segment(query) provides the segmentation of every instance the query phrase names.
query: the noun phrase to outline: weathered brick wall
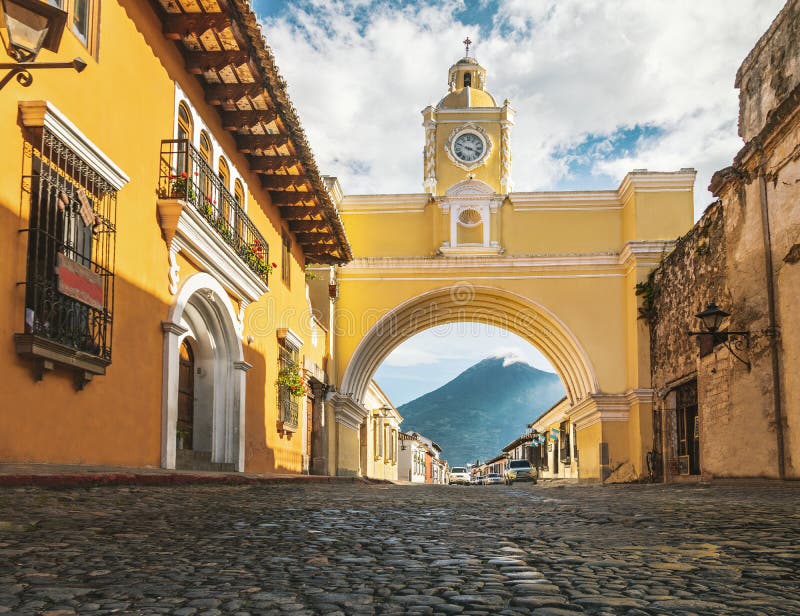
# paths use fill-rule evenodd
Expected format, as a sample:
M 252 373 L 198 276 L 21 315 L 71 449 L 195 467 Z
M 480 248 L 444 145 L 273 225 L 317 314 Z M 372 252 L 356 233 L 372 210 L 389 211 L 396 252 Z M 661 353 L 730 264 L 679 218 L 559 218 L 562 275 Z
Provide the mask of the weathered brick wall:
M 649 317 L 651 340 L 651 376 L 654 390 L 668 389 L 669 384 L 696 371 L 698 355 L 697 339 L 686 334 L 691 330 L 697 331 L 700 325 L 693 315 L 705 308 L 710 300 L 724 305 L 727 297 L 725 270 L 725 237 L 724 210 L 720 202 L 712 203 L 691 231 L 679 239 L 673 251 L 654 272 L 651 281 L 654 295 L 653 304 Z
M 739 135 L 747 142 L 758 134 L 765 125 L 769 112 L 776 108 L 800 82 L 800 0 L 789 0 L 769 28 L 760 39 L 742 64 L 737 74 L 735 85 L 740 91 Z

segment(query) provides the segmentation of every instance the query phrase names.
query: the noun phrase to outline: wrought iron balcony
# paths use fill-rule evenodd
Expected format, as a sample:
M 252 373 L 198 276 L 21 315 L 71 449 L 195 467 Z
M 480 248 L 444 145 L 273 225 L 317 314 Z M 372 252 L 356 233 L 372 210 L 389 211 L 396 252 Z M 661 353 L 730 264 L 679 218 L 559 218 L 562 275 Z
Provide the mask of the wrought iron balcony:
M 158 194 L 163 199 L 181 199 L 191 205 L 210 225 L 218 236 L 235 251 L 248 268 L 252 271 L 266 284 L 271 269 L 267 242 L 243 209 L 235 196 L 231 193 L 201 154 L 188 139 L 162 140 Z

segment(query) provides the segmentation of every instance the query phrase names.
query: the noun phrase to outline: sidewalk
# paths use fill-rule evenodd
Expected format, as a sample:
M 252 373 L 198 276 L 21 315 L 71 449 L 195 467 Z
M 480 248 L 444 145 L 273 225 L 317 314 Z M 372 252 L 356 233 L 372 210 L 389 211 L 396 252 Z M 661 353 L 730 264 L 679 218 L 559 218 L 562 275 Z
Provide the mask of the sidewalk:
M 141 468 L 106 466 L 42 464 L 30 463 L 0 463 L 0 487 L 27 486 L 36 486 L 62 488 L 85 486 L 141 485 L 156 486 L 198 484 L 222 484 L 227 485 L 250 484 L 280 484 L 351 483 L 355 482 L 376 483 L 375 481 L 357 477 L 341 477 L 310 475 L 271 473 L 260 474 L 180 470 L 169 470 L 157 468 Z

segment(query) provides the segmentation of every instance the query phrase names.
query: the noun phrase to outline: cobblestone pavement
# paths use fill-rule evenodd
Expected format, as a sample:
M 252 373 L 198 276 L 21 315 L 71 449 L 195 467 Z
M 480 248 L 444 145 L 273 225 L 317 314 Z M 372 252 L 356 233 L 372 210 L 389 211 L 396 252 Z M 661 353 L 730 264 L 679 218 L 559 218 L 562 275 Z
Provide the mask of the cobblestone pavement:
M 127 487 L 57 490 L 19 488 L 0 490 L 0 611 L 17 614 L 125 613 L 130 614 L 575 614 L 800 614 L 800 485 L 784 484 L 595 487 L 526 485 L 473 487 L 358 485 Z

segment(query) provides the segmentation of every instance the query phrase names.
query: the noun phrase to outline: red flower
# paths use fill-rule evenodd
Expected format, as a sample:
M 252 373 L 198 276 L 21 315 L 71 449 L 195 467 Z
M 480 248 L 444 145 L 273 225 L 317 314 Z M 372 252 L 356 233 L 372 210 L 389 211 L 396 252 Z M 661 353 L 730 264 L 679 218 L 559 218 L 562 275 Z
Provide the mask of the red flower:
M 274 268 L 277 268 L 277 264 L 274 262 L 272 264 L 271 262 L 271 266 Z
M 186 177 L 187 179 L 187 173 L 185 172 L 181 172 L 180 175 L 180 177 L 185 179 Z

